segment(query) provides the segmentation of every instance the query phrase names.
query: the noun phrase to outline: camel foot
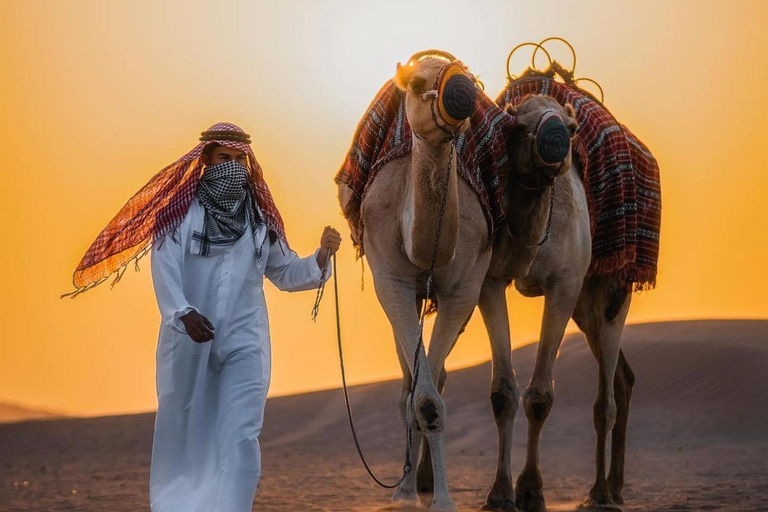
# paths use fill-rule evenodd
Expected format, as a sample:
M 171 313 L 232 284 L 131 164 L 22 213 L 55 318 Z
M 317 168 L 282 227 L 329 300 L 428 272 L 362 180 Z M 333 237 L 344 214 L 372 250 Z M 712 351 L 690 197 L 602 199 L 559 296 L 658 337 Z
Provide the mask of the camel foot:
M 623 505 L 624 501 L 622 495 L 623 483 L 618 483 L 609 476 L 607 483 L 609 490 L 611 496 L 614 503 L 619 505 Z
M 515 505 L 515 501 L 507 499 L 499 500 L 491 500 L 490 498 L 486 500 L 486 503 L 479 509 L 483 511 L 502 512 L 521 512 Z
M 383 511 L 421 511 L 428 510 L 427 507 L 422 504 L 417 493 L 413 490 L 404 490 L 400 487 L 394 494 L 392 498 L 392 503 L 388 506 L 380 510 Z
M 429 509 L 424 505 L 420 503 L 416 504 L 410 503 L 399 502 L 397 503 L 393 503 L 377 510 L 377 512 L 427 512 Z
M 430 512 L 457 512 L 457 508 L 455 504 L 451 498 L 447 496 L 443 497 L 434 498 L 429 509 Z
M 616 504 L 605 504 L 596 502 L 592 498 L 588 498 L 580 505 L 577 507 L 581 510 L 607 510 L 612 511 L 623 512 L 622 508 Z
M 485 511 L 518 512 L 521 512 L 515 505 L 515 493 L 509 481 L 497 480 L 494 484 L 487 497 L 486 502 L 481 509 Z
M 527 512 L 546 512 L 546 506 L 543 494 L 543 481 L 538 466 L 530 469 L 525 469 L 518 477 L 515 488 L 515 504 L 519 510 Z
M 590 495 L 579 508 L 581 509 L 602 510 L 610 510 L 622 512 L 622 509 L 614 498 L 606 485 L 596 485 L 590 490 Z

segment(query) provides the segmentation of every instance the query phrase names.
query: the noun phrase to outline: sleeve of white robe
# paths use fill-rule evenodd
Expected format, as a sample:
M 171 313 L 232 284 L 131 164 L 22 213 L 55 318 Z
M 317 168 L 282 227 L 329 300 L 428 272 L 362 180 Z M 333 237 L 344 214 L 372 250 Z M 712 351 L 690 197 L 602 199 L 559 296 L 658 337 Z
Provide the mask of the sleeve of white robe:
M 185 327 L 179 318 L 192 311 L 199 311 L 188 303 L 184 294 L 181 274 L 182 246 L 180 242 L 174 241 L 169 233 L 156 243 L 151 252 L 151 269 L 154 288 L 163 323 L 172 329 L 183 334 L 187 334 Z
M 304 258 L 299 257 L 294 251 L 287 249 L 281 249 L 281 244 L 277 242 L 269 245 L 269 253 L 265 269 L 265 274 L 280 290 L 292 292 L 312 289 L 318 287 L 322 281 L 322 270 L 318 265 L 316 260 L 320 247 L 311 255 Z M 325 278 L 326 282 L 331 275 L 332 270 L 329 259 Z

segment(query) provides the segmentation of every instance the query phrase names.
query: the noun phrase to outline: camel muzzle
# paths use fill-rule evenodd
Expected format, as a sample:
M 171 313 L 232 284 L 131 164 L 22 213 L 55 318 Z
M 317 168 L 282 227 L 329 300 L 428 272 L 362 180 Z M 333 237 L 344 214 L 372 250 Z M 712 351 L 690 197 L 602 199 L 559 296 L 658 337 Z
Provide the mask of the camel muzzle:
M 446 65 L 438 75 L 436 88 L 440 118 L 447 124 L 451 126 L 457 126 L 472 115 L 474 111 L 477 92 L 477 88 L 474 81 L 468 76 L 463 66 L 457 62 L 453 62 Z
M 543 163 L 550 165 L 555 165 L 564 161 L 568 155 L 571 147 L 571 136 L 566 126 L 557 114 L 553 112 L 546 112 L 539 121 L 535 136 L 535 146 L 539 157 Z

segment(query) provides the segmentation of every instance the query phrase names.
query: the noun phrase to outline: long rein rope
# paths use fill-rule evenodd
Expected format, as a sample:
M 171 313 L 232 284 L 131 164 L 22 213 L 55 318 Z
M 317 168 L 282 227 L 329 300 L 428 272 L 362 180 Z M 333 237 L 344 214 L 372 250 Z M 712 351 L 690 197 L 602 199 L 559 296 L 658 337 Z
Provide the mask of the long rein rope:
M 410 391 L 407 425 L 407 440 L 405 460 L 402 476 L 394 483 L 388 484 L 379 479 L 369 465 L 361 447 L 350 404 L 343 354 L 340 320 L 340 311 L 336 254 L 332 254 L 335 304 L 336 326 L 337 341 L 344 397 L 348 420 L 353 439 L 360 459 L 369 477 L 382 488 L 391 489 L 398 487 L 412 470 L 413 465 L 411 449 L 413 434 L 414 398 L 418 380 L 420 364 L 419 355 L 423 348 L 423 332 L 428 302 L 432 289 L 432 284 L 447 198 L 453 159 L 455 152 L 455 136 L 452 136 L 446 175 L 443 186 L 439 217 L 432 257 L 426 283 L 426 295 L 421 306 L 418 331 L 417 344 L 414 354 L 412 383 Z M 311 314 L 313 321 L 316 321 L 324 291 L 329 258 L 326 259 L 322 273 L 321 283 L 318 287 L 315 302 Z

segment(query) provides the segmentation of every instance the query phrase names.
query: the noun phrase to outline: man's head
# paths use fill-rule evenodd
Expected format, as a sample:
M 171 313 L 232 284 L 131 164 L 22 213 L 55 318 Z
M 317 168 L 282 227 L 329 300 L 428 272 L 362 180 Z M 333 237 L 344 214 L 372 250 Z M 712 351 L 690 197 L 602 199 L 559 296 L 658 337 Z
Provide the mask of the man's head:
M 215 143 L 210 143 L 205 148 L 202 155 L 203 163 L 207 166 L 215 165 L 229 161 L 236 161 L 245 166 L 247 166 L 247 155 L 244 151 Z

